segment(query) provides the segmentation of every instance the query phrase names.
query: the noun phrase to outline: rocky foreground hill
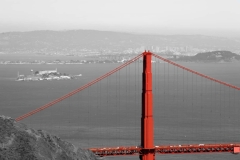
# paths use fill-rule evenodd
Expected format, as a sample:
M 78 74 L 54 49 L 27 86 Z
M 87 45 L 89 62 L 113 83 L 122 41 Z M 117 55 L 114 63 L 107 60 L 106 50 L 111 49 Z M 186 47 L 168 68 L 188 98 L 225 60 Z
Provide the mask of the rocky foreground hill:
M 0 160 L 95 160 L 97 159 L 91 151 L 82 149 L 76 147 L 70 143 L 62 140 L 58 136 L 51 135 L 44 131 L 27 128 L 27 126 L 21 123 L 16 122 L 15 120 L 9 117 L 4 116 L 0 116 Z

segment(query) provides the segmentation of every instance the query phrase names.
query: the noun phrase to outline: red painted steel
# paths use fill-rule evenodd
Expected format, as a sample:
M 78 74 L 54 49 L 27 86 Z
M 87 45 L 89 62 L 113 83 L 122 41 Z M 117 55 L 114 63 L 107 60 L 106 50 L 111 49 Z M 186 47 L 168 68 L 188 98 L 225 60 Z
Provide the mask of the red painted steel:
M 142 84 L 142 108 L 141 127 L 141 138 L 142 154 L 140 155 L 140 159 L 143 160 L 153 160 L 155 159 L 154 146 L 154 140 L 153 127 L 154 129 L 153 122 L 153 105 L 152 101 L 153 97 L 152 92 L 152 86 L 151 59 L 152 53 L 150 52 L 146 52 L 146 50 L 143 54 L 143 65 Z
M 120 66 L 109 72 L 100 77 L 89 83 L 84 85 L 81 87 L 61 97 L 55 100 L 40 107 L 34 110 L 23 115 L 18 117 L 14 120 L 19 121 L 20 121 L 41 111 L 67 98 L 85 89 L 96 83 L 109 76 L 123 68 L 128 65 L 132 63 L 137 60 L 143 56 L 143 54 L 141 54 L 136 57 L 128 61 Z
M 234 154 L 236 154 L 240 153 L 240 147 L 234 147 Z
M 183 69 L 187 71 L 197 75 L 203 77 L 212 81 L 214 81 L 221 84 L 232 88 L 238 90 L 240 90 L 240 88 L 238 87 L 227 83 L 213 78 L 208 76 L 195 71 L 183 66 L 171 61 L 160 56 L 155 54 L 151 54 L 154 56 L 159 59 L 160 59 L 168 63 Z
M 161 146 L 154 146 L 153 149 L 154 154 L 188 154 L 207 153 L 219 153 L 228 152 L 233 153 L 235 154 L 240 152 L 239 147 L 240 149 L 240 144 L 236 144 L 232 143 L 234 144 L 201 144 L 185 145 L 181 145 Z M 96 148 L 92 148 L 88 149 L 91 150 L 94 154 L 102 157 L 105 156 L 121 156 L 140 155 L 140 156 L 144 154 L 146 150 L 141 147 L 137 146 L 130 146 L 128 147 L 120 146 L 118 147 L 114 147 Z

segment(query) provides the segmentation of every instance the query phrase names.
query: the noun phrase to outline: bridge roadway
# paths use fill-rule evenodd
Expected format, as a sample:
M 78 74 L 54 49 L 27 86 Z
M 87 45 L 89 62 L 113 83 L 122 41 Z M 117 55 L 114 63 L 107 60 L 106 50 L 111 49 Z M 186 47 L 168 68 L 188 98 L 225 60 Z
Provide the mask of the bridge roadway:
M 229 152 L 235 154 L 240 153 L 240 143 L 238 144 L 232 143 L 234 144 L 202 144 L 186 145 L 182 145 L 162 146 L 156 146 L 151 149 L 147 149 L 156 154 L 183 154 L 190 153 L 188 154 L 204 153 L 208 153 L 225 152 Z M 142 155 L 144 151 L 144 149 L 138 146 L 132 146 L 128 147 L 124 147 L 106 148 L 92 148 L 88 149 L 90 150 L 96 155 L 101 156 L 99 157 L 108 156 L 122 156 L 127 155 L 125 156 L 136 155 Z

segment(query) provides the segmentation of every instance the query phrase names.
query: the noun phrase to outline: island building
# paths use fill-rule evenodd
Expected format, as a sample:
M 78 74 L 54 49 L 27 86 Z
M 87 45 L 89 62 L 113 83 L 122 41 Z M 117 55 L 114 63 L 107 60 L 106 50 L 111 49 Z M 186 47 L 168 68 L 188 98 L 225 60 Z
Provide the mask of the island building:
M 48 70 L 40 71 L 39 70 L 38 75 L 49 74 L 53 73 L 57 73 L 57 69 L 53 70 Z

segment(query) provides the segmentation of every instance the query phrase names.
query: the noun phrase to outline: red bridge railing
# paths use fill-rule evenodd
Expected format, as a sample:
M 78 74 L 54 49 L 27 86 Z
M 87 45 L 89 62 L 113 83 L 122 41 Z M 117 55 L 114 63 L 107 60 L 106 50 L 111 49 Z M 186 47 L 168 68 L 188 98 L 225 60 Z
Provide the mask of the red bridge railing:
M 195 144 L 191 145 L 181 145 L 161 146 L 155 146 L 153 149 L 154 154 L 188 154 L 207 153 L 212 153 L 229 152 L 235 154 L 239 153 L 240 151 L 240 144 Z M 105 156 L 121 156 L 142 155 L 144 154 L 144 150 L 143 148 L 139 146 L 134 146 L 126 147 L 120 146 L 122 147 L 116 147 L 110 148 L 104 147 L 106 148 L 90 148 L 91 151 L 95 154 L 102 157 Z

